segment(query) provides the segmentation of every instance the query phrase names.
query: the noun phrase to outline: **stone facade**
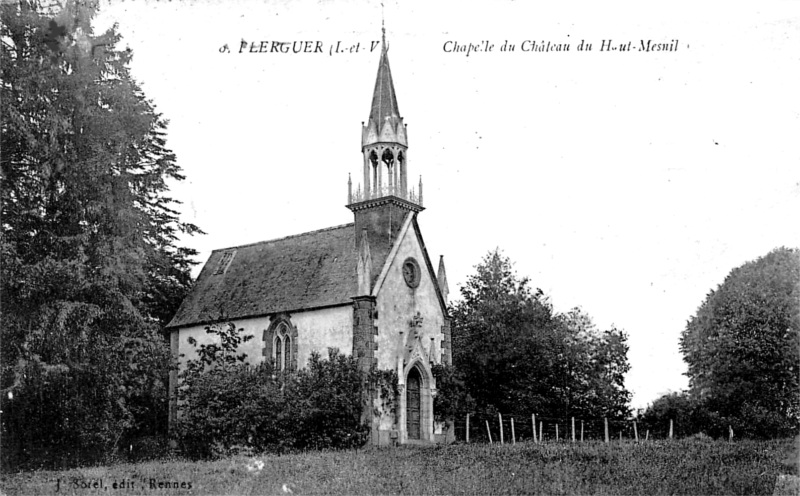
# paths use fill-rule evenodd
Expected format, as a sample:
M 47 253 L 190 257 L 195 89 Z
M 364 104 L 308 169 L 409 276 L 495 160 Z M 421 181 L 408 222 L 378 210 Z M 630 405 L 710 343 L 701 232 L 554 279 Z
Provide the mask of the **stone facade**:
M 353 312 L 351 304 L 342 306 L 293 312 L 280 312 L 275 314 L 251 318 L 237 318 L 229 319 L 239 328 L 243 330 L 242 335 L 254 336 L 250 340 L 241 344 L 239 350 L 247 355 L 247 362 L 255 365 L 268 358 L 273 358 L 273 332 L 278 324 L 284 322 L 288 324 L 292 337 L 292 357 L 290 369 L 302 368 L 314 351 L 324 354 L 328 348 L 336 348 L 345 353 L 350 353 L 353 347 Z M 195 357 L 195 348 L 189 344 L 188 339 L 193 338 L 199 345 L 212 343 L 214 338 L 206 333 L 206 323 L 172 330 L 173 355 L 177 357 L 183 355 L 179 363 Z

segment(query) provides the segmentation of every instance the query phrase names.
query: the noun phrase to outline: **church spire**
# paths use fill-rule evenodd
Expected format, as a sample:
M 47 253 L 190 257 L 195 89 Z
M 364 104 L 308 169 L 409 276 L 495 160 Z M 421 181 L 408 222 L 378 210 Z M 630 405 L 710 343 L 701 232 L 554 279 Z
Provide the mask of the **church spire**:
M 382 49 L 372 99 L 368 121 L 365 126 L 362 122 L 362 151 L 364 159 L 363 186 L 363 195 L 357 199 L 362 201 L 391 196 L 416 203 L 416 199 L 409 194 L 407 178 L 407 156 L 408 152 L 407 129 L 400 114 L 388 57 L 385 29 L 382 25 Z
M 366 133 L 362 140 L 362 147 L 379 142 L 400 144 L 407 147 L 404 125 L 400 114 L 389 63 L 388 54 L 388 48 L 386 44 L 384 35 L 381 57 L 373 93 L 372 101 Z

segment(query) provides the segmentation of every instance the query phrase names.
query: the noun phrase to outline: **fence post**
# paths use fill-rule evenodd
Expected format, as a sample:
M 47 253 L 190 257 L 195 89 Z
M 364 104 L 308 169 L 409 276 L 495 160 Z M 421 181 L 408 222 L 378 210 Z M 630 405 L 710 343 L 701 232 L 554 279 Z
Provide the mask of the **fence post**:
M 512 440 L 512 444 L 515 444 L 515 429 L 513 415 L 510 419 L 511 424 Z
M 469 443 L 469 419 L 470 415 L 468 412 L 466 415 L 466 442 Z
M 501 444 L 504 444 L 504 435 L 503 428 L 502 417 L 500 413 L 498 413 L 499 422 L 500 426 L 500 438 Z
M 622 431 L 620 431 L 619 434 L 619 440 L 621 444 L 622 442 Z
M 731 425 L 729 425 L 729 441 L 733 441 L 734 433 Z
M 607 418 L 604 418 L 604 433 L 605 443 L 609 443 L 609 435 L 608 422 Z
M 649 439 L 649 429 L 647 429 L 646 432 L 646 436 L 645 441 L 648 441 Z
M 673 419 L 670 419 L 669 434 L 669 439 L 672 440 L 673 438 Z
M 532 414 L 532 426 L 534 443 L 538 443 L 536 424 L 535 418 L 535 414 Z
M 584 422 L 585 421 L 581 420 L 581 428 L 580 441 L 583 442 L 584 440 Z
M 555 428 L 556 442 L 560 441 L 559 440 L 559 434 L 558 423 L 555 424 Z
M 490 444 L 494 444 L 493 443 L 489 426 L 489 423 L 487 419 L 486 421 L 486 425 L 487 433 L 489 438 Z
M 571 419 L 571 439 L 573 443 L 576 441 L 575 428 L 575 420 L 573 416 Z
M 541 443 L 543 440 L 543 423 L 541 420 L 539 423 L 539 439 Z
M 638 434 L 637 425 L 636 421 L 633 421 L 634 432 L 635 436 L 635 440 L 638 444 L 639 439 L 638 438 Z

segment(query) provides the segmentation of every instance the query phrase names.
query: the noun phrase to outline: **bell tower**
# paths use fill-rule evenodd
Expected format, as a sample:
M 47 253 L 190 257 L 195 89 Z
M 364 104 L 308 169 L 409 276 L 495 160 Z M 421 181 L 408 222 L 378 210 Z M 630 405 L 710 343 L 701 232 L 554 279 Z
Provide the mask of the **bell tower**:
M 394 197 L 422 207 L 422 184 L 420 179 L 418 192 L 409 188 L 407 177 L 408 147 L 407 128 L 400 115 L 388 58 L 388 49 L 383 31 L 381 54 L 368 121 L 362 124 L 363 183 L 353 193 L 351 181 L 348 190 L 348 201 L 350 205 L 384 197 Z
M 365 241 L 372 252 L 388 251 L 393 244 L 409 212 L 415 215 L 422 211 L 422 182 L 420 177 L 418 189 L 409 188 L 407 178 L 408 145 L 407 129 L 399 112 L 397 99 L 390 69 L 384 29 L 381 54 L 368 121 L 362 124 L 363 183 L 354 192 L 352 180 L 348 179 L 348 207 L 355 215 L 356 248 L 363 251 Z M 361 289 L 371 290 L 381 268 L 377 265 L 372 267 L 370 284 Z

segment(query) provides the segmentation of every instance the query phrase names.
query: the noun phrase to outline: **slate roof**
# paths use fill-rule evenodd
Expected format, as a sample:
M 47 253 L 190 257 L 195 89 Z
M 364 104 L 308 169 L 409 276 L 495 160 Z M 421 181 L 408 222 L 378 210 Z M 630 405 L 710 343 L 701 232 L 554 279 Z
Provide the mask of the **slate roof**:
M 355 247 L 354 223 L 247 245 L 215 250 L 204 266 L 191 292 L 184 301 L 168 327 L 180 327 L 213 322 L 221 318 L 234 319 L 353 303 L 351 299 L 357 292 L 357 253 Z M 373 262 L 380 268 L 385 261 L 389 251 L 379 249 L 372 252 Z

